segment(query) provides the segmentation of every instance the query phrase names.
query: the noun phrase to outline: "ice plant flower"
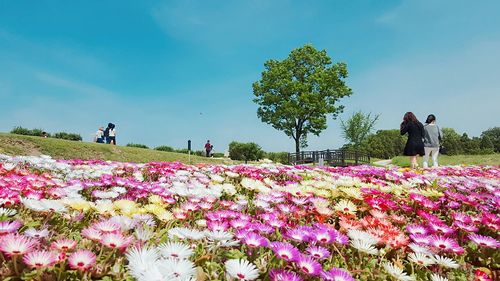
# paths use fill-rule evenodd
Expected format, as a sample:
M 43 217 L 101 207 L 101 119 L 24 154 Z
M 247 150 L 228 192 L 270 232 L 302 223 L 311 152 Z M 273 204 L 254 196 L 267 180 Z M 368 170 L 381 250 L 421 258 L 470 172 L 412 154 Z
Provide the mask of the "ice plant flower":
M 161 255 L 166 258 L 181 259 L 187 259 L 193 254 L 193 250 L 187 245 L 182 243 L 176 242 L 167 242 L 165 243 L 160 245 L 158 248 Z
M 321 273 L 321 275 L 322 279 L 328 281 L 355 281 L 355 280 L 348 271 L 338 268 L 333 268 L 328 271 L 324 272 Z
M 306 250 L 312 257 L 317 259 L 320 260 L 328 258 L 331 254 L 326 248 L 319 246 L 311 246 L 306 249 Z
M 96 261 L 96 255 L 92 252 L 88 250 L 82 249 L 71 254 L 68 258 L 68 263 L 71 269 L 75 269 L 81 271 L 85 271 L 91 269 L 94 265 Z
M 225 262 L 226 273 L 232 278 L 239 280 L 254 280 L 259 277 L 259 273 L 255 265 L 243 259 L 230 259 Z
M 16 220 L 14 221 L 4 221 L 0 222 L 0 236 L 15 232 L 23 225 L 20 221 Z
M 494 238 L 477 234 L 472 234 L 468 236 L 469 239 L 476 244 L 482 247 L 492 248 L 495 249 L 500 247 L 500 243 Z
M 412 281 L 416 280 L 415 277 L 409 275 L 402 269 L 389 262 L 385 262 L 384 264 L 383 262 L 383 266 L 387 273 L 388 273 L 396 279 L 402 281 Z
M 32 268 L 40 269 L 52 266 L 53 265 L 58 262 L 58 257 L 55 253 L 48 251 L 32 251 L 23 256 L 23 260 L 25 264 Z
M 300 251 L 294 246 L 288 243 L 284 242 L 273 242 L 270 247 L 277 257 L 287 261 L 292 261 L 297 259 L 300 255 Z
M 8 256 L 16 256 L 23 255 L 29 252 L 35 248 L 37 242 L 34 240 L 25 236 L 14 234 L 9 234 L 0 238 L 0 250 Z
M 77 241 L 69 239 L 60 239 L 53 242 L 52 243 L 50 248 L 64 252 L 65 252 L 73 250 L 76 246 L 77 245 Z
M 100 242 L 105 246 L 111 248 L 123 249 L 127 247 L 132 242 L 133 238 L 133 237 L 129 236 L 125 236 L 119 233 L 108 233 L 103 235 L 101 240 Z
M 269 274 L 270 280 L 273 281 L 303 281 L 303 280 L 297 273 L 283 270 L 272 269 Z
M 321 263 L 320 265 L 316 260 L 309 256 L 301 255 L 296 259 L 295 263 L 298 268 L 304 273 L 311 276 L 318 276 L 322 271 Z

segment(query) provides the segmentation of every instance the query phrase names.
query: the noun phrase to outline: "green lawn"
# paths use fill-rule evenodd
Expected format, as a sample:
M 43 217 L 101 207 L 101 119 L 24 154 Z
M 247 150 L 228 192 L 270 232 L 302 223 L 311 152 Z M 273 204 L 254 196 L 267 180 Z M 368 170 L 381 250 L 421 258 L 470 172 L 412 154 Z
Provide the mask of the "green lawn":
M 184 163 L 188 163 L 188 155 L 180 153 L 166 152 L 149 149 L 137 148 L 85 142 L 79 142 L 50 138 L 46 138 L 0 133 L 0 153 L 11 155 L 40 155 L 42 154 L 49 155 L 56 159 L 96 159 L 118 161 L 144 163 L 154 161 L 179 161 Z M 191 156 L 191 164 L 204 163 L 221 163 L 232 164 L 231 160 L 218 159 L 195 156 Z
M 438 159 L 439 165 L 491 165 L 500 166 L 500 152 L 495 154 L 481 155 L 455 155 L 451 156 L 445 155 L 440 155 Z M 398 156 L 392 159 L 392 164 L 404 167 L 410 166 L 409 158 L 405 156 Z M 422 157 L 419 157 L 419 164 L 422 168 Z

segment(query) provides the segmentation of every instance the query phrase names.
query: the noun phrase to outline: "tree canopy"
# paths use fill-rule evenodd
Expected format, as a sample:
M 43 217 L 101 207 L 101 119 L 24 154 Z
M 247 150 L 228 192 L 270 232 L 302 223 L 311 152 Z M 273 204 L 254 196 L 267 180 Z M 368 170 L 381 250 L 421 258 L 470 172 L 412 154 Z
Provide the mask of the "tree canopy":
M 262 73 L 261 79 L 253 84 L 254 102 L 259 105 L 257 112 L 258 117 L 264 122 L 283 132 L 295 141 L 296 152 L 307 145 L 307 134 L 312 134 L 318 136 L 327 126 L 327 116 L 330 115 L 334 118 L 343 111 L 343 106 L 338 104 L 339 99 L 352 95 L 352 90 L 344 83 L 348 75 L 346 63 L 334 63 L 324 50 L 318 51 L 311 45 L 306 45 L 300 48 L 292 50 L 288 57 L 282 61 L 271 59 L 264 63 L 265 69 Z
M 344 122 L 341 118 L 341 127 L 343 132 L 343 136 L 353 147 L 358 148 L 361 143 L 366 139 L 374 128 L 375 124 L 379 117 L 379 115 L 372 116 L 371 113 L 366 114 L 360 111 L 351 114 L 353 115 Z

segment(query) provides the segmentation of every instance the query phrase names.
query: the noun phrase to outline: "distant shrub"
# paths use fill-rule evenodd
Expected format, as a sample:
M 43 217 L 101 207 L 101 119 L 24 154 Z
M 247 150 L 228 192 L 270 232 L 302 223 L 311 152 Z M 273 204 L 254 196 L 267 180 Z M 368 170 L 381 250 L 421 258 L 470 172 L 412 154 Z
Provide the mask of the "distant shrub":
M 161 146 L 159 146 L 155 148 L 155 150 L 169 152 L 174 152 L 175 150 L 175 149 L 169 146 L 163 145 Z
M 39 136 L 39 137 L 43 136 L 44 131 L 41 129 L 29 129 L 19 126 L 17 126 L 10 131 L 11 134 L 25 135 L 34 136 Z M 47 137 L 51 136 L 50 135 L 46 133 Z
M 58 132 L 53 135 L 54 138 L 69 140 L 74 141 L 82 141 L 82 137 L 78 134 L 74 133 Z
M 229 145 L 229 155 L 232 160 L 241 160 L 246 162 L 249 161 L 254 161 L 259 160 L 263 158 L 265 154 L 264 152 L 258 144 L 252 142 L 248 143 L 241 143 L 233 141 Z
M 288 152 L 267 152 L 265 155 L 266 158 L 276 163 L 287 164 L 289 164 L 288 159 Z
M 218 153 L 214 153 L 212 154 L 213 156 L 214 157 L 220 158 L 224 157 L 224 153 L 216 152 Z
M 132 147 L 139 148 L 149 149 L 149 147 L 143 144 L 129 143 L 125 145 L 128 147 Z

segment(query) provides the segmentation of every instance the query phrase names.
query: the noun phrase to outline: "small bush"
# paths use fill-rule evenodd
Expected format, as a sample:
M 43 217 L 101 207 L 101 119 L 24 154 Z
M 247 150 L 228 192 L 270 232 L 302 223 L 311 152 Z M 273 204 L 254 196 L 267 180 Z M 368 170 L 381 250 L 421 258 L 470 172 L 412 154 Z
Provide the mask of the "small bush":
M 155 148 L 155 150 L 169 152 L 174 152 L 175 150 L 175 149 L 169 146 L 163 145 L 161 146 L 159 146 Z
M 288 152 L 267 152 L 265 155 L 266 158 L 276 163 L 287 164 L 289 164 L 288 159 Z
M 213 156 L 214 157 L 220 158 L 224 157 L 224 153 L 216 152 L 218 153 L 214 153 L 212 154 Z
M 44 131 L 41 129 L 30 129 L 24 128 L 20 126 L 18 126 L 16 127 L 9 132 L 12 134 L 24 135 L 35 136 L 39 136 L 39 137 L 43 136 Z M 47 137 L 51 136 L 50 135 L 46 133 Z
M 131 147 L 140 148 L 149 149 L 149 147 L 143 144 L 141 144 L 130 143 L 126 144 L 127 147 Z
M 265 153 L 258 144 L 250 142 L 251 143 L 241 143 L 233 141 L 229 145 L 229 152 L 231 160 L 241 160 L 246 162 L 249 161 L 255 161 L 259 160 L 263 158 Z
M 82 137 L 78 134 L 74 133 L 58 132 L 53 135 L 54 138 L 69 140 L 74 141 L 82 141 Z

